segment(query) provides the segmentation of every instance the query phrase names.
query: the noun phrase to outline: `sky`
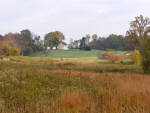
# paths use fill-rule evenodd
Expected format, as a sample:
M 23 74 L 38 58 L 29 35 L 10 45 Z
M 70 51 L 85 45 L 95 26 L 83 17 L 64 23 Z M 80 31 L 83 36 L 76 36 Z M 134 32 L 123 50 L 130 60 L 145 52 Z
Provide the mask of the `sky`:
M 126 32 L 129 28 L 129 23 L 133 20 L 135 16 L 139 16 L 141 14 L 147 17 L 150 17 L 150 0 L 0 0 L 0 34 L 4 35 L 9 32 L 15 33 L 20 31 L 24 29 L 28 29 L 43 38 L 46 33 L 58 30 L 64 33 L 67 43 L 72 38 L 76 40 L 81 38 L 87 34 L 91 35 L 96 33 L 100 36 L 107 36 L 112 33 L 117 34 L 125 35 Z

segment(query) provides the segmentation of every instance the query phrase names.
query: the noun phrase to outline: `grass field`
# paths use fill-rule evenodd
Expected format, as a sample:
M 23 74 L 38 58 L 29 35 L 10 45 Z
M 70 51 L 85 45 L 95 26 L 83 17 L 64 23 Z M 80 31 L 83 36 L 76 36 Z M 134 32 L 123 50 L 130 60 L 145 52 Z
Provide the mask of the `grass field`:
M 84 58 L 93 57 L 97 57 L 98 55 L 99 54 L 103 52 L 104 51 L 98 50 L 87 51 L 81 50 L 49 50 L 48 55 L 47 57 L 54 58 Z M 42 53 L 44 52 L 38 52 L 31 55 L 33 57 L 44 57 L 46 56 Z M 122 53 L 122 51 L 118 51 L 115 53 Z
M 95 57 L 102 51 L 96 50 L 89 51 L 79 50 L 49 50 L 48 55 L 47 57 L 56 58 L 81 58 L 84 57 L 82 58 L 89 57 Z M 38 52 L 31 55 L 33 57 L 44 57 L 46 56 L 42 53 L 44 52 Z
M 113 64 L 105 60 L 94 58 L 82 58 L 56 59 L 44 58 L 22 57 L 9 57 L 10 61 L 0 61 L 0 113 L 150 113 L 150 76 L 142 74 L 141 67 L 133 64 L 123 64 L 117 63 Z

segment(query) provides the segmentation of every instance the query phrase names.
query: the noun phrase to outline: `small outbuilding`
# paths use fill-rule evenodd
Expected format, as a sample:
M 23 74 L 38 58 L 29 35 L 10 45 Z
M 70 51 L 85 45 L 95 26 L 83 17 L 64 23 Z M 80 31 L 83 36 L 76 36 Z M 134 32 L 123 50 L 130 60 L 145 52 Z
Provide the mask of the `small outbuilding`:
M 58 46 L 58 49 L 66 50 L 70 49 L 68 47 L 68 44 L 62 41 Z

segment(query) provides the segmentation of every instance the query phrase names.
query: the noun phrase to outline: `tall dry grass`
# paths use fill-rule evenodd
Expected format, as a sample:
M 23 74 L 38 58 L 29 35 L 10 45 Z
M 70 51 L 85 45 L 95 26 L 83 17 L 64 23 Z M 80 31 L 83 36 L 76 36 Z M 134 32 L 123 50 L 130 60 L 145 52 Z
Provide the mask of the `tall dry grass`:
M 150 76 L 141 74 L 129 73 L 111 72 L 99 73 L 93 69 L 92 71 L 87 71 L 89 64 L 82 64 L 82 65 L 66 63 L 60 63 L 57 61 L 43 59 L 34 59 L 33 61 L 29 58 L 12 58 L 13 60 L 6 62 L 1 62 L 0 67 L 0 113 L 150 113 Z M 90 67 L 95 66 L 95 64 L 90 64 Z M 117 69 L 118 64 L 114 64 Z M 85 68 L 82 70 L 83 66 Z M 127 68 L 130 69 L 130 66 Z
M 88 107 L 90 102 L 89 98 L 87 94 L 84 93 L 86 92 L 80 91 L 68 91 L 64 93 L 61 95 L 60 103 L 61 105 L 61 110 L 62 108 L 63 112 L 75 113 L 82 112 L 86 112 L 86 111 Z

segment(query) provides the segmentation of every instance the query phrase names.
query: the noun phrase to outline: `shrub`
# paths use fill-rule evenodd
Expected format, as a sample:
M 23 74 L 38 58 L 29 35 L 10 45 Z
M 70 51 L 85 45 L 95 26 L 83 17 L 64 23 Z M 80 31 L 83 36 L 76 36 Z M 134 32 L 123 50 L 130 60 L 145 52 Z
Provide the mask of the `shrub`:
M 143 40 L 140 46 L 140 50 L 142 61 L 142 67 L 145 73 L 150 73 L 150 38 L 145 39 L 147 40 Z
M 102 53 L 103 54 L 99 53 L 97 57 L 99 58 L 97 59 L 105 59 L 105 56 L 107 56 L 106 52 Z
M 135 63 L 134 62 L 129 60 L 122 60 L 121 59 L 120 64 L 130 65 Z
M 101 59 L 107 59 L 110 54 L 113 54 L 109 52 L 105 52 L 103 53 L 101 55 L 101 52 L 98 56 L 98 58 Z
M 83 49 L 89 51 L 91 50 L 91 47 L 89 46 L 87 46 Z
M 120 61 L 120 56 L 112 54 L 111 54 L 106 58 L 113 63 Z
M 141 56 L 139 51 L 135 49 L 134 52 L 131 53 L 131 59 L 135 64 L 140 65 L 141 63 Z
M 113 49 L 107 49 L 107 53 L 108 52 L 114 53 L 116 51 Z
M 27 47 L 25 51 L 24 52 L 24 56 L 28 56 L 28 55 L 33 53 L 33 49 L 31 47 Z
M 10 53 L 11 56 L 19 56 L 20 51 L 19 48 L 15 47 L 12 47 Z
M 5 46 L 4 44 L 1 48 L 0 53 L 1 55 L 10 56 L 18 56 L 20 53 L 20 49 L 14 46 L 11 46 L 7 44 Z
M 7 45 L 3 45 L 1 48 L 0 53 L 2 55 L 9 56 L 9 48 L 11 48 Z

